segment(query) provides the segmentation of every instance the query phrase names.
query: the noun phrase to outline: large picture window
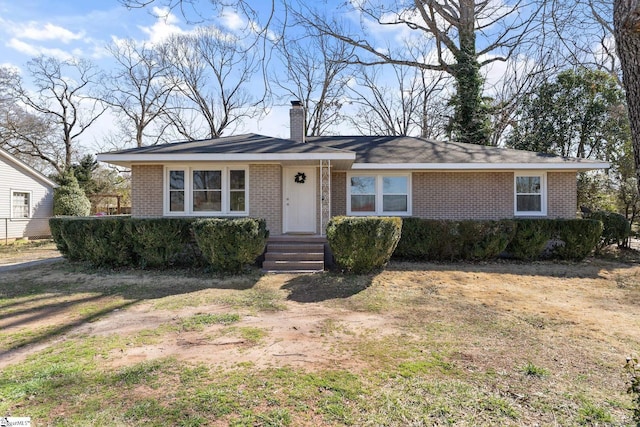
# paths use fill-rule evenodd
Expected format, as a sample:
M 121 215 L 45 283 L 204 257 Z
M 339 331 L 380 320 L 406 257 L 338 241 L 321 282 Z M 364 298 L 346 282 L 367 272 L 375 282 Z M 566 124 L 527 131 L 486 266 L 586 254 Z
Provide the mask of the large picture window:
M 359 175 L 353 175 L 348 178 L 348 212 L 352 215 L 410 215 L 410 175 L 363 174 Z
M 31 204 L 31 195 L 29 192 L 19 191 L 12 191 L 12 218 L 19 219 L 30 218 Z
M 517 173 L 515 176 L 515 216 L 541 216 L 546 215 L 546 175 L 543 173 Z
M 200 215 L 223 215 L 232 214 L 243 215 L 247 214 L 247 189 L 246 182 L 247 172 L 246 168 L 212 167 L 201 166 L 190 168 L 167 168 L 165 173 L 166 179 L 166 189 L 165 214 Z

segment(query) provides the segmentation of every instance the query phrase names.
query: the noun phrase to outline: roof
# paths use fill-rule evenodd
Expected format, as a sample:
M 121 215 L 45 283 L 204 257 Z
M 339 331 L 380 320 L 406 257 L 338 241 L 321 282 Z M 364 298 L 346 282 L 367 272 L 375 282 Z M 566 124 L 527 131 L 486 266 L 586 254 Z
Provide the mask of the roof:
M 307 137 L 308 143 L 318 144 L 355 152 L 356 158 L 354 169 L 376 168 L 381 169 L 515 169 L 521 168 L 538 169 L 592 169 L 609 168 L 609 163 L 587 159 L 564 157 L 543 153 L 466 143 L 437 141 L 421 138 L 401 136 L 349 136 L 345 137 Z
M 503 170 L 508 169 L 583 170 L 609 168 L 609 163 L 585 159 L 571 158 L 527 151 L 453 142 L 445 142 L 413 137 L 375 136 L 337 136 L 307 137 L 306 143 L 298 143 L 288 139 L 275 138 L 254 134 L 247 134 L 221 138 L 144 147 L 99 154 L 98 160 L 125 166 L 138 162 L 220 161 L 241 161 L 252 162 L 273 161 L 330 160 L 340 162 L 344 168 L 359 169 L 416 169 L 439 170 Z
M 3 149 L 0 149 L 0 158 L 6 159 L 7 163 L 11 164 L 18 169 L 31 176 L 35 179 L 52 188 L 59 187 L 56 183 L 28 165 L 17 158 L 8 152 Z
M 343 150 L 326 145 L 296 143 L 291 140 L 276 138 L 254 134 L 247 134 L 213 139 L 157 145 L 98 154 L 97 160 L 127 166 L 136 162 L 144 162 L 217 161 L 284 161 L 311 160 L 328 160 L 345 161 L 352 163 L 355 159 L 355 155 L 352 151 Z

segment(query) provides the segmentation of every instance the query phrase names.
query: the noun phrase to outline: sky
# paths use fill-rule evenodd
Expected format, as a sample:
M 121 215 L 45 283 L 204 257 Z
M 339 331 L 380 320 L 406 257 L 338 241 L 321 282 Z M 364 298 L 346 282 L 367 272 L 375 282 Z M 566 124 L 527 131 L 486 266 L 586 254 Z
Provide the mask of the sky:
M 194 29 L 178 9 L 172 13 L 158 8 L 163 2 L 159 0 L 144 9 L 127 9 L 117 0 L 0 0 L 0 65 L 18 67 L 28 83 L 28 77 L 24 72 L 26 63 L 32 58 L 39 55 L 52 56 L 63 59 L 74 57 L 88 58 L 107 72 L 111 66 L 111 59 L 105 45 L 117 39 L 130 38 L 140 42 L 159 42 L 172 33 L 186 32 Z M 268 114 L 260 120 L 245 120 L 242 127 L 235 130 L 235 134 L 252 132 L 277 137 L 289 137 L 288 99 L 280 99 L 279 104 L 269 105 Z M 230 32 L 243 25 L 242 18 L 229 9 L 220 17 L 212 6 L 210 0 L 193 0 L 200 16 L 196 16 L 191 9 L 185 12 L 194 21 L 206 21 Z M 368 33 L 382 48 L 397 43 L 411 31 L 404 26 L 382 26 L 369 24 Z M 93 146 L 95 152 L 104 151 L 104 137 L 113 126 L 113 116 L 105 114 L 93 128 L 81 137 L 80 143 L 84 146 Z M 506 63 L 497 62 L 487 70 L 487 87 L 500 80 L 505 72 Z M 336 5 L 344 5 L 346 0 L 316 0 L 312 3 L 314 8 L 324 8 L 327 12 L 336 10 Z M 252 7 L 265 8 L 262 12 L 266 17 L 271 1 L 250 0 Z M 363 16 L 346 16 L 355 25 L 359 25 Z M 355 133 L 349 129 L 337 129 L 342 134 Z M 491 0 L 499 5 L 510 0 Z M 270 61 L 270 67 L 277 67 L 276 61 Z
M 130 38 L 139 41 L 159 42 L 172 33 L 189 31 L 193 28 L 179 12 L 167 15 L 165 11 L 152 7 L 141 9 L 127 9 L 116 0 L 0 0 L 0 65 L 18 68 L 28 83 L 28 77 L 25 73 L 25 65 L 31 59 L 39 55 L 52 56 L 62 59 L 74 57 L 89 58 L 105 71 L 110 68 L 111 60 L 104 46 L 116 39 Z M 272 107 L 269 115 L 259 122 L 247 121 L 236 133 L 252 132 L 279 137 L 288 137 L 288 106 L 283 104 Z M 113 116 L 103 116 L 94 128 L 81 138 L 81 144 L 95 147 L 95 151 L 100 151 L 102 137 L 112 125 Z M 241 24 L 239 17 L 231 11 L 223 16 L 201 16 L 211 20 L 216 25 L 230 29 Z M 198 6 L 198 12 L 213 14 L 213 8 L 207 0 L 202 0 Z M 162 13 L 164 17 L 158 17 L 154 12 Z M 200 19 L 192 14 L 194 20 Z

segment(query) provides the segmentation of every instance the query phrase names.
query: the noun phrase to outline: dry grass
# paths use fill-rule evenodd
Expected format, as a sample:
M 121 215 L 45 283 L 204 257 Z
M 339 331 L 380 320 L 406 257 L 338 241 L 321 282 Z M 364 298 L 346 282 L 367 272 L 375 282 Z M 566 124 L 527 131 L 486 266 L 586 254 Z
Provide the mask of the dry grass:
M 207 425 L 630 425 L 630 397 L 625 392 L 625 357 L 640 353 L 640 267 L 628 258 L 590 259 L 581 263 L 520 263 L 436 264 L 394 263 L 378 275 L 344 276 L 334 274 L 211 276 L 197 272 L 105 271 L 66 263 L 7 273 L 0 288 L 0 413 L 30 416 L 45 422 L 73 425 L 107 425 L 107 421 L 155 424 L 162 422 Z

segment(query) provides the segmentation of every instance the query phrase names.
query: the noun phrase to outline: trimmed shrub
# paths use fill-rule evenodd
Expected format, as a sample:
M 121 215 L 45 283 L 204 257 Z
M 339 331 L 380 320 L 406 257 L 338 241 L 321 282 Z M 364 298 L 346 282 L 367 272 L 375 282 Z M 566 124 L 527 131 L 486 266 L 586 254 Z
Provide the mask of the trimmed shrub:
M 72 172 L 68 171 L 58 178 L 59 187 L 54 189 L 53 212 L 54 216 L 87 216 L 90 214 L 91 204 Z
M 582 260 L 590 254 L 598 244 L 601 238 L 603 229 L 603 225 L 601 221 L 593 219 L 569 219 L 565 220 L 552 220 L 555 227 L 553 237 L 560 242 L 552 248 L 551 257 L 560 259 L 578 261 Z
M 393 256 L 399 258 L 417 260 L 451 260 L 455 258 L 455 254 L 460 253 L 461 249 L 461 243 L 456 237 L 458 232 L 453 222 L 449 221 L 433 220 L 424 219 L 409 217 L 411 218 L 402 218 L 402 230 L 401 237 L 395 250 Z
M 398 258 L 420 260 L 435 260 L 440 261 L 463 260 L 481 260 L 495 258 L 503 251 L 514 235 L 515 225 L 511 220 L 495 221 L 454 221 L 432 220 L 416 218 L 403 218 L 402 235 L 393 256 Z
M 191 226 L 196 219 L 184 218 L 133 218 L 131 222 L 131 235 L 134 252 L 137 256 L 139 266 L 144 267 L 164 268 L 174 265 L 196 265 L 200 260 L 193 241 Z
M 625 217 L 626 216 L 614 212 L 602 211 L 598 211 L 589 214 L 587 218 L 601 221 L 603 225 L 603 229 L 601 237 L 598 244 L 598 249 L 601 249 L 607 246 L 616 243 L 619 247 L 623 245 L 629 237 L 631 232 L 630 223 Z
M 76 261 L 87 261 L 87 246 L 90 245 L 91 231 L 89 222 L 95 218 L 61 218 L 61 236 L 67 248 L 67 252 L 66 256 L 69 260 Z
M 68 248 L 62 236 L 62 228 L 64 223 L 62 218 L 49 218 L 49 225 L 52 237 L 55 243 L 58 250 L 64 257 L 68 257 Z
M 134 264 L 134 258 L 129 223 L 127 218 L 54 218 L 49 221 L 52 225 L 52 234 L 58 248 L 65 257 L 74 261 L 87 261 L 96 266 L 125 266 Z
M 518 259 L 527 260 L 532 260 L 544 258 L 551 258 L 578 261 L 583 259 L 596 248 L 602 229 L 602 222 L 595 220 L 573 219 L 517 219 L 516 224 L 516 234 L 505 250 L 508 255 Z
M 382 267 L 388 262 L 400 239 L 402 228 L 402 220 L 397 217 L 341 217 L 332 217 L 327 226 L 326 234 L 328 242 L 337 264 L 346 271 L 358 274 L 366 273 Z
M 200 219 L 193 223 L 193 230 L 196 241 L 204 257 L 215 270 L 234 273 L 240 272 L 246 265 L 254 262 L 264 251 L 269 233 L 264 219 L 249 218 L 227 219 L 214 218 L 210 219 Z
M 554 228 L 550 220 L 542 219 L 517 219 L 513 221 L 516 223 L 515 234 L 505 250 L 508 255 L 515 258 L 523 260 L 532 260 L 540 258 L 546 247 L 548 242 L 553 238 Z
M 113 218 L 105 217 L 80 219 L 76 221 L 87 221 L 90 234 L 85 243 L 86 257 L 85 259 L 95 266 L 108 267 L 134 266 L 136 262 L 131 236 L 131 224 L 128 217 L 117 217 Z
M 458 227 L 459 233 L 459 237 L 462 242 L 461 252 L 459 258 L 465 260 L 484 260 L 496 258 L 502 253 L 513 238 L 515 234 L 516 226 L 514 222 L 510 220 L 503 220 L 501 221 L 460 221 Z

